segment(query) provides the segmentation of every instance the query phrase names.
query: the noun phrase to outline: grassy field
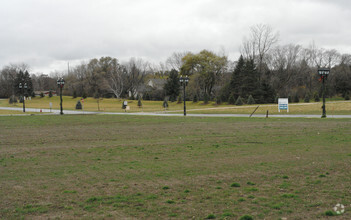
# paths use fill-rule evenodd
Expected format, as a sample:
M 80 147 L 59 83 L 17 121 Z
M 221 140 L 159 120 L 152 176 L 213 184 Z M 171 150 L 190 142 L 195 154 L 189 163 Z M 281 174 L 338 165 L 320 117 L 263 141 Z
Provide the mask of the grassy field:
M 269 119 L 225 118 L 159 117 L 91 115 L 70 116 L 52 116 L 0 117 L 0 219 L 36 219 L 40 218 L 85 219 L 206 219 L 238 219 L 246 214 L 256 219 L 308 219 L 325 218 L 333 214 L 332 209 L 338 202 L 346 206 L 342 219 L 351 219 L 351 119 Z
M 217 105 L 212 102 L 208 104 L 204 104 L 201 102 L 194 103 L 190 101 L 187 104 L 187 109 L 189 113 L 228 114 L 251 114 L 258 105 L 252 105 L 240 106 L 224 104 L 221 105 Z M 269 114 L 321 114 L 321 110 L 322 102 L 312 102 L 310 103 L 306 103 L 290 104 L 289 107 L 290 112 L 283 111 L 279 112 L 276 104 L 260 105 L 260 106 L 255 114 L 266 114 L 268 109 Z M 130 112 L 163 112 L 162 101 L 142 101 L 144 107 L 140 108 L 137 106 L 138 100 L 128 100 L 128 104 L 130 107 Z M 327 105 L 327 115 L 346 115 L 351 114 L 351 101 L 333 101 L 336 99 L 330 99 L 330 101 Z M 46 109 L 50 108 L 50 102 L 53 103 L 53 109 L 59 109 L 59 97 L 55 96 L 51 98 L 47 97 L 41 98 L 37 97 L 31 100 L 26 101 L 26 108 L 39 108 Z M 101 99 L 99 102 L 99 107 L 101 112 L 124 112 L 122 105 L 123 100 L 117 99 Z M 84 100 L 84 111 L 98 111 L 98 104 L 96 99 L 92 98 L 88 98 Z M 63 108 L 69 110 L 74 110 L 77 102 L 81 98 L 63 97 Z M 183 110 L 183 103 L 169 102 L 169 107 L 167 112 L 176 113 L 181 113 Z M 10 105 L 7 100 L 0 100 L 0 107 L 22 107 L 21 102 L 14 105 Z

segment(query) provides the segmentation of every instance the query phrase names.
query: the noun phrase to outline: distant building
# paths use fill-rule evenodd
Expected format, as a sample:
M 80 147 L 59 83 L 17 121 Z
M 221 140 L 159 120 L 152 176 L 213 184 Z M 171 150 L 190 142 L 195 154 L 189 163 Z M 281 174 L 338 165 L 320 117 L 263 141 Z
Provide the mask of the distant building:
M 34 91 L 35 96 L 41 96 L 42 93 L 44 96 L 49 96 L 50 91 Z M 57 95 L 56 91 L 51 91 L 51 92 L 53 96 L 57 96 Z
M 147 84 L 149 86 L 153 88 L 154 89 L 158 90 L 162 90 L 167 81 L 166 79 L 150 79 Z

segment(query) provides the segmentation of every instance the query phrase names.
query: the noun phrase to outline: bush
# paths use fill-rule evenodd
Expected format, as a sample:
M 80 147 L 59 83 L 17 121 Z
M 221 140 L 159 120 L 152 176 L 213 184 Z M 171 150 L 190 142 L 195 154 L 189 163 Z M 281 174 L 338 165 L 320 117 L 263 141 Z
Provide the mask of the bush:
M 350 100 L 350 97 L 348 93 L 347 92 L 344 98 L 346 100 Z
M 222 101 L 221 96 L 217 96 L 216 99 L 216 104 L 218 105 L 222 104 Z
M 208 104 L 209 100 L 209 98 L 206 92 L 204 95 L 204 104 Z
M 73 98 L 77 98 L 77 93 L 74 89 L 73 94 Z
M 236 105 L 243 105 L 243 101 L 241 97 L 242 96 L 239 96 L 236 101 L 235 104 Z
M 314 95 L 314 100 L 315 102 L 319 102 L 320 100 L 319 94 L 316 92 Z
M 182 103 L 182 98 L 179 94 L 177 101 L 178 104 Z
M 144 100 L 150 100 L 151 99 L 150 96 L 149 92 L 145 92 L 144 96 L 143 97 Z
M 18 102 L 17 98 L 15 97 L 17 96 L 12 95 L 9 99 L 9 104 L 13 104 Z
M 41 99 L 42 98 L 44 97 L 44 93 L 42 91 L 40 94 Z
M 140 109 L 142 106 L 141 98 L 139 96 L 138 100 L 138 104 L 137 104 Z
M 193 97 L 193 101 L 194 103 L 198 102 L 198 97 L 196 93 Z
M 86 93 L 84 92 L 83 91 L 82 98 L 84 99 L 88 98 L 87 97 Z
M 163 105 L 163 106 L 166 110 L 168 108 L 168 104 L 167 100 L 164 100 Z
M 252 105 L 252 104 L 256 104 L 254 99 L 253 98 L 251 94 L 248 98 L 247 103 L 247 104 Z
M 294 96 L 294 98 L 293 102 L 295 103 L 299 103 L 299 98 L 297 94 Z
M 309 103 L 310 102 L 310 98 L 309 94 L 306 94 L 304 100 L 305 103 Z
M 78 100 L 76 105 L 76 109 L 79 110 L 83 109 L 82 108 L 82 105 L 80 101 L 81 100 Z
M 235 105 L 235 99 L 233 94 L 231 95 L 230 95 L 228 99 L 228 103 L 233 105 L 234 103 Z
M 51 89 L 49 92 L 49 97 L 50 99 L 53 95 Z

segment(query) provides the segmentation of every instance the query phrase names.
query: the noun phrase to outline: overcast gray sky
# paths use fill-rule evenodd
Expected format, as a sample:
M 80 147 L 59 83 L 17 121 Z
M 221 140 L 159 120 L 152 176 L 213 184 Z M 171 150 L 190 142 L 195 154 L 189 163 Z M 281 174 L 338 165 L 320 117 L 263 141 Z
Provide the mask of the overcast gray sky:
M 249 27 L 260 23 L 269 25 L 280 34 L 280 44 L 294 43 L 306 46 L 313 41 L 319 47 L 330 49 L 336 49 L 342 53 L 351 53 L 351 1 L 346 0 L 199 0 L 0 0 L 0 68 L 11 63 L 18 63 L 23 62 L 30 65 L 32 73 L 40 72 L 47 73 L 65 70 L 68 62 L 76 64 L 82 61 L 103 56 L 112 56 L 123 62 L 132 57 L 139 57 L 154 63 L 164 62 L 174 52 L 192 51 L 197 52 L 203 49 L 221 51 L 223 47 L 230 59 L 235 60 L 239 57 L 239 51 L 243 38 L 249 35 Z

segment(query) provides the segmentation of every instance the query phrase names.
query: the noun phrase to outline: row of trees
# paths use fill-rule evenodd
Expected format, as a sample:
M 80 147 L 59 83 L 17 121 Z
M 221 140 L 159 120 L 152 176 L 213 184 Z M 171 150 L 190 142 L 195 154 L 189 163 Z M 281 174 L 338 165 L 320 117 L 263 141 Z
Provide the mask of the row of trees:
M 127 98 L 139 95 L 146 99 L 155 99 L 162 100 L 166 97 L 172 101 L 179 99 L 180 93 L 179 75 L 187 75 L 191 78 L 187 89 L 188 99 L 215 99 L 219 102 L 233 100 L 240 98 L 246 102 L 252 98 L 257 103 L 271 103 L 278 97 L 297 97 L 302 98 L 306 96 L 313 97 L 321 95 L 319 77 L 316 72 L 318 67 L 331 67 L 331 73 L 328 79 L 327 88 L 327 95 L 332 96 L 336 95 L 347 96 L 351 91 L 351 54 L 341 54 L 337 51 L 318 48 L 312 43 L 308 48 L 293 44 L 283 45 L 278 44 L 278 33 L 273 31 L 268 25 L 254 25 L 251 29 L 250 35 L 244 39 L 241 49 L 241 57 L 236 61 L 230 61 L 225 54 L 204 50 L 198 53 L 184 52 L 173 53 L 165 62 L 158 65 L 154 65 L 141 59 L 132 58 L 127 62 L 122 64 L 116 58 L 106 57 L 92 59 L 88 62 L 75 66 L 68 72 L 56 72 L 49 75 L 32 74 L 30 78 L 28 65 L 10 65 L 3 68 L 0 72 L 0 97 L 9 97 L 13 95 L 18 95 L 18 83 L 22 80 L 28 81 L 30 88 L 29 92 L 41 90 L 57 90 L 56 82 L 57 76 L 63 76 L 66 82 L 64 89 L 64 94 L 78 97 L 108 97 Z M 154 78 L 168 80 L 163 89 L 151 89 L 145 85 L 148 80 Z

